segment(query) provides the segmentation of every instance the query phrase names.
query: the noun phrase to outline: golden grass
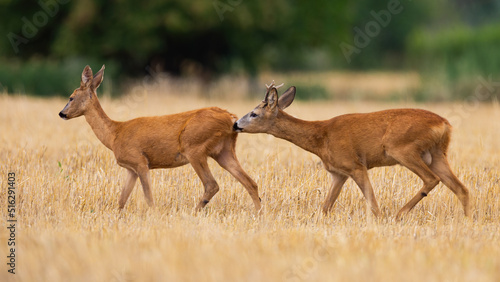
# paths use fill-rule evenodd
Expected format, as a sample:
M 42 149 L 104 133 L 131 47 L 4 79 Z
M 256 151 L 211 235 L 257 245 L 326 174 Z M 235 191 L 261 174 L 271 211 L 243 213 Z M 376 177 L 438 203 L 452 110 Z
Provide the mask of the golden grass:
M 261 216 L 254 216 L 251 199 L 241 185 L 212 161 L 210 165 L 221 190 L 201 213 L 195 214 L 193 209 L 202 192 L 201 183 L 190 166 L 173 169 L 152 171 L 152 186 L 156 208 L 148 210 L 140 185 L 136 187 L 123 212 L 118 212 L 118 198 L 126 172 L 116 164 L 113 154 L 99 142 L 83 118 L 63 122 L 57 115 L 66 103 L 64 99 L 41 99 L 0 95 L 1 219 L 6 227 L 7 172 L 16 172 L 18 223 L 16 238 L 17 275 L 6 273 L 7 235 L 5 228 L 0 233 L 1 281 L 500 281 L 500 122 L 500 108 L 496 105 L 482 105 L 456 116 L 454 109 L 462 104 L 427 105 L 330 102 L 293 104 L 288 112 L 305 119 L 323 119 L 349 112 L 364 112 L 388 108 L 414 106 L 429 109 L 450 118 L 455 127 L 449 155 L 453 170 L 471 191 L 473 211 L 472 219 L 464 219 L 461 203 L 442 183 L 399 223 L 393 219 L 397 212 L 420 188 L 421 182 L 414 174 L 401 167 L 376 168 L 369 172 L 384 218 L 377 220 L 368 212 L 360 191 L 351 180 L 347 182 L 330 216 L 323 216 L 319 211 L 330 185 L 329 175 L 323 170 L 318 158 L 285 141 L 266 135 L 240 134 L 237 146 L 238 156 L 244 168 L 258 183 L 264 207 Z M 239 99 L 209 100 L 154 94 L 141 94 L 116 100 L 102 99 L 103 107 L 112 118 L 123 120 L 136 116 L 172 113 L 212 105 L 222 106 L 241 117 L 258 103 Z

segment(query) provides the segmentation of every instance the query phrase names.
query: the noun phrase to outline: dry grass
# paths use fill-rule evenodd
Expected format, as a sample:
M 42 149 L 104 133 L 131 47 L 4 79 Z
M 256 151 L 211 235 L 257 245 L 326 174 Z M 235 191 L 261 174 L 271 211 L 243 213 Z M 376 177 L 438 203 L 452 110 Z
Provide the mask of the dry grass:
M 417 105 L 449 117 L 455 127 L 450 153 L 450 162 L 457 175 L 472 192 L 473 218 L 465 220 L 459 200 L 445 187 L 440 185 L 399 223 L 394 221 L 395 214 L 419 189 L 421 181 L 406 169 L 395 167 L 372 169 L 370 175 L 384 218 L 378 221 L 372 217 L 358 188 L 348 180 L 330 216 L 324 216 L 318 211 L 330 185 L 329 176 L 322 168 L 318 158 L 286 142 L 267 135 L 240 134 L 237 149 L 242 166 L 258 183 L 264 206 L 263 215 L 255 216 L 250 198 L 241 185 L 214 163 L 209 164 L 222 189 L 201 213 L 195 214 L 193 209 L 202 191 L 201 183 L 190 166 L 167 170 L 155 170 L 152 174 L 153 195 L 158 207 L 148 210 L 139 183 L 122 213 L 118 212 L 118 198 L 126 172 L 116 164 L 113 154 L 98 141 L 83 118 L 63 122 L 57 115 L 67 101 L 62 99 L 46 100 L 0 95 L 1 219 L 6 226 L 6 180 L 8 171 L 16 172 L 18 197 L 17 262 L 16 275 L 9 275 L 6 270 L 7 234 L 4 227 L 0 235 L 2 266 L 0 281 L 333 281 L 500 281 L 500 275 L 500 122 L 499 105 L 482 105 L 456 116 L 454 109 L 461 104 Z M 212 105 L 223 107 L 241 116 L 254 107 L 258 101 L 212 100 L 141 94 L 116 100 L 102 99 L 103 107 L 113 119 L 123 120 L 136 116 L 171 113 Z M 314 104 L 296 103 L 287 111 L 305 119 L 324 119 L 340 114 L 416 105 L 321 102 Z

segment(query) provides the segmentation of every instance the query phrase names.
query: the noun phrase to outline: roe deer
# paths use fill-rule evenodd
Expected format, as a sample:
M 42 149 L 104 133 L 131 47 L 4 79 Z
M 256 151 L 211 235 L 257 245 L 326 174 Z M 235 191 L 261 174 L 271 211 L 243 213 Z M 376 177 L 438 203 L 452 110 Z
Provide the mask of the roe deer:
M 207 161 L 207 156 L 215 159 L 219 165 L 231 173 L 246 189 L 250 195 L 257 211 L 261 208 L 257 185 L 245 172 L 241 167 L 235 154 L 235 148 L 237 133 L 232 130 L 233 123 L 237 119 L 235 115 L 216 107 L 206 108 L 170 115 L 147 117 L 142 117 L 123 122 L 114 121 L 109 118 L 103 110 L 97 98 L 96 90 L 103 80 L 104 66 L 93 76 L 91 68 L 86 65 L 82 74 L 80 87 L 73 92 L 67 104 L 58 116 L 66 120 L 84 115 L 89 124 L 99 140 L 108 148 L 112 150 L 119 165 L 127 169 L 128 175 L 119 200 L 119 209 L 124 207 L 138 177 L 141 182 L 146 200 L 149 206 L 154 206 L 151 190 L 149 170 L 160 168 L 174 168 L 190 163 L 201 180 L 204 186 L 204 193 L 196 208 L 197 211 L 204 207 L 218 191 L 219 187 L 210 170 Z
M 293 85 L 278 99 L 277 87 L 273 83 L 267 89 L 264 100 L 252 111 L 234 123 L 233 128 L 237 132 L 260 133 L 268 133 L 291 142 L 304 149 L 319 156 L 325 168 L 333 177 L 331 189 L 323 206 L 323 213 L 328 213 L 332 208 L 346 180 L 350 177 L 356 182 L 367 201 L 373 213 L 377 216 L 381 215 L 367 172 L 370 168 L 400 164 L 408 168 L 423 180 L 423 187 L 398 213 L 396 218 L 409 211 L 441 181 L 454 192 L 461 202 L 466 216 L 470 216 L 469 192 L 453 173 L 449 166 L 446 155 L 450 140 L 451 126 L 447 120 L 429 111 L 417 109 L 395 109 L 363 114 L 347 114 L 323 121 L 306 121 L 291 116 L 283 111 L 293 102 L 296 90 Z

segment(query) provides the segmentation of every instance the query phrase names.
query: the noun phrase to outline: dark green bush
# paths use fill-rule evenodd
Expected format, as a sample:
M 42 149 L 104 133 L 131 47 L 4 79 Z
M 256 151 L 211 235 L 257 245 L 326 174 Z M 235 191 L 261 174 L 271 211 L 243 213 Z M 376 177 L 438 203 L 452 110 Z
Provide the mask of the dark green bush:
M 10 93 L 35 95 L 44 96 L 68 96 L 73 90 L 79 86 L 81 74 L 84 67 L 88 64 L 97 72 L 103 64 L 80 59 L 73 59 L 60 62 L 44 60 L 31 60 L 27 62 L 13 61 L 4 61 L 0 63 L 0 83 L 3 89 L 0 90 Z M 117 68 L 112 64 L 106 64 L 106 71 L 105 78 L 106 82 L 103 86 L 104 91 L 111 89 L 111 82 L 113 77 L 116 77 L 117 72 Z
M 408 42 L 408 57 L 411 64 L 419 69 L 422 75 L 423 91 L 435 91 L 438 99 L 463 99 L 471 96 L 476 88 L 481 82 L 481 78 L 487 80 L 490 76 L 494 80 L 500 76 L 500 23 L 474 28 L 463 26 L 457 26 L 451 29 L 432 32 L 419 30 L 411 35 Z M 432 99 L 433 94 L 426 94 Z M 422 95 L 421 99 L 425 99 Z
M 307 84 L 297 84 L 299 85 L 295 85 L 297 90 L 296 89 L 296 94 L 295 98 L 298 100 L 310 101 L 313 100 L 322 100 L 329 99 L 330 97 L 327 91 L 323 86 L 315 84 L 311 85 Z

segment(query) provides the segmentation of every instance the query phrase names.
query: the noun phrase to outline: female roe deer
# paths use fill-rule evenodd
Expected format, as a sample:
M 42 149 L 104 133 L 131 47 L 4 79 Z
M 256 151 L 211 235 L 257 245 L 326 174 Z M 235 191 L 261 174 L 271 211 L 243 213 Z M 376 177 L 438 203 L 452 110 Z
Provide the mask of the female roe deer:
M 235 148 L 237 133 L 232 130 L 232 125 L 237 118 L 233 114 L 216 107 L 206 108 L 170 115 L 147 117 L 142 117 L 123 122 L 112 121 L 103 110 L 97 98 L 96 91 L 103 79 L 104 66 L 93 77 L 91 68 L 86 66 L 82 74 L 80 87 L 73 92 L 67 104 L 58 116 L 66 120 L 84 115 L 89 124 L 99 140 L 108 148 L 112 150 L 119 165 L 127 169 L 128 177 L 123 188 L 119 202 L 119 209 L 123 208 L 139 176 L 148 206 L 154 206 L 151 190 L 149 170 L 159 168 L 174 168 L 190 163 L 204 185 L 205 191 L 196 208 L 197 211 L 203 208 L 219 190 L 219 186 L 210 172 L 207 161 L 207 156 L 215 159 L 219 165 L 231 173 L 246 189 L 250 195 L 257 211 L 261 208 L 257 185 L 245 172 L 241 167 L 235 154 Z
M 278 99 L 277 88 L 283 85 L 275 86 L 274 82 L 268 87 L 264 100 L 252 111 L 233 124 L 234 131 L 253 133 L 268 133 L 291 142 L 321 158 L 325 168 L 334 177 L 331 189 L 323 206 L 323 213 L 328 213 L 332 208 L 346 180 L 351 177 L 360 188 L 372 211 L 376 216 L 380 216 L 380 211 L 366 171 L 372 168 L 399 164 L 405 166 L 421 178 L 424 184 L 420 191 L 397 213 L 397 218 L 409 211 L 441 181 L 456 194 L 463 205 L 465 215 L 470 216 L 469 191 L 457 178 L 450 169 L 446 155 L 450 140 L 451 126 L 447 120 L 431 112 L 418 109 L 395 109 L 363 114 L 347 114 L 323 121 L 304 121 L 291 116 L 282 111 L 292 103 L 295 96 L 296 89 L 292 86 Z

